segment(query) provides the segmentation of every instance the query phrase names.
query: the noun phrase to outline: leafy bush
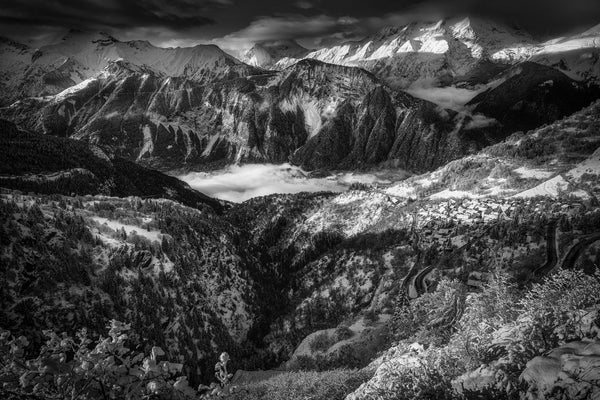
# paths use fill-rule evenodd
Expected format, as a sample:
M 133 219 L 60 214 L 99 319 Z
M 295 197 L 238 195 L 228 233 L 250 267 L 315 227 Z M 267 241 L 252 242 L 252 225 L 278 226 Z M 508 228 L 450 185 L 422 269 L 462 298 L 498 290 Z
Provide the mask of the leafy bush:
M 386 388 L 379 388 L 377 395 L 377 399 L 388 400 L 402 400 L 425 399 L 450 400 L 455 398 L 455 394 L 452 388 L 451 381 L 453 377 L 457 375 L 455 368 L 456 358 L 449 355 L 446 351 L 437 349 L 432 351 L 428 351 L 420 360 L 418 364 L 394 369 L 388 371 L 389 375 L 385 378 L 387 386 Z
M 402 340 L 417 341 L 428 344 L 442 344 L 447 342 L 454 331 L 456 324 L 462 315 L 466 294 L 466 286 L 458 280 L 442 279 L 434 292 L 425 294 L 411 302 L 407 305 L 396 310 L 392 325 L 392 332 L 397 339 Z
M 323 332 L 316 335 L 312 340 L 310 344 L 310 349 L 314 352 L 325 352 L 334 342 L 327 332 Z
M 542 282 L 533 286 L 519 303 L 520 316 L 515 324 L 508 349 L 512 360 L 520 367 L 524 367 L 527 361 L 536 356 L 543 354 L 565 342 L 584 338 L 590 333 L 583 330 L 583 320 L 589 307 L 593 306 L 597 307 L 600 303 L 600 274 L 590 276 L 576 270 L 560 270 L 556 273 L 548 277 Z
M 182 364 L 158 360 L 166 354 L 158 347 L 153 347 L 149 356 L 131 349 L 127 347 L 130 326 L 114 320 L 109 325 L 108 337 L 100 338 L 96 343 L 90 339 L 85 329 L 79 331 L 75 338 L 48 331 L 44 332 L 48 339 L 37 356 L 31 359 L 25 359 L 28 342 L 24 336 L 15 338 L 7 331 L 0 331 L 0 380 L 3 384 L 0 394 L 26 397 L 31 396 L 48 399 L 108 399 L 121 398 L 134 399 L 159 398 L 178 399 L 193 398 L 196 392 L 188 386 L 186 378 L 182 376 L 175 379 L 174 376 L 182 372 Z
M 371 326 L 377 322 L 379 318 L 379 317 L 376 311 L 372 309 L 368 309 L 364 314 L 364 321 L 367 326 Z
M 339 326 L 335 331 L 335 337 L 336 337 L 338 341 L 340 341 L 348 339 L 354 335 L 354 332 L 347 326 Z
M 518 314 L 516 307 L 516 288 L 511 284 L 507 275 L 502 272 L 496 272 L 484 286 L 482 291 L 468 296 L 465 302 L 465 310 L 456 327 L 456 331 L 449 344 L 458 350 L 466 368 L 472 369 L 490 361 L 490 354 L 489 349 L 493 339 L 494 332 L 515 319 Z

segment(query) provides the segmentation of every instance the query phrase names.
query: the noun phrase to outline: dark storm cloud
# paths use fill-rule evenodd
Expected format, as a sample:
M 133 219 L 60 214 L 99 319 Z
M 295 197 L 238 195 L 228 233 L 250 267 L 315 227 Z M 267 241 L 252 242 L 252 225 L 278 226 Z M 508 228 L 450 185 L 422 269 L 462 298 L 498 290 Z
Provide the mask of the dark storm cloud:
M 0 4 L 0 35 L 13 37 L 18 40 L 36 45 L 45 44 L 47 37 L 54 39 L 66 30 L 72 28 L 95 31 L 107 31 L 121 38 L 146 38 L 160 42 L 164 39 L 181 38 L 192 38 L 201 27 L 214 25 L 215 21 L 209 14 L 223 8 L 231 7 L 234 0 L 63 0 L 59 1 L 39 0 L 2 0 Z
M 429 15 L 433 18 L 462 15 L 474 15 L 518 23 L 527 28 L 535 34 L 555 34 L 572 28 L 595 25 L 600 23 L 600 0 L 428 0 L 398 0 L 392 1 L 370 0 L 355 2 L 351 2 L 343 0 L 304 0 L 312 5 L 312 11 L 333 16 L 347 15 L 359 18 L 378 17 L 388 14 L 408 14 Z
M 600 23 L 600 1 L 596 0 L 510 0 L 498 1 L 476 0 L 459 0 L 455 1 L 424 3 L 439 9 L 439 12 L 445 15 L 477 15 L 506 22 L 518 24 L 533 34 L 539 36 L 554 35 L 585 27 L 589 27 Z
M 4 0 L 0 5 L 0 23 L 39 26 L 98 28 L 131 28 L 153 26 L 177 29 L 184 29 L 188 27 L 213 23 L 213 20 L 205 16 L 206 10 L 212 7 L 227 5 L 230 1 L 204 1 L 182 0 L 172 1 L 150 0 L 130 0 L 126 1 L 110 0 L 67 0 L 59 1 L 37 0 Z
M 356 39 L 375 32 L 386 26 L 405 24 L 412 21 L 434 21 L 444 17 L 467 16 L 476 16 L 496 20 L 521 27 L 540 38 L 581 30 L 600 23 L 600 0 L 509 0 L 499 1 L 477 0 L 447 0 L 421 1 L 417 0 L 387 1 L 372 0 L 352 3 L 340 0 L 306 0 L 294 2 L 294 9 L 289 12 L 276 15 L 265 15 L 256 17 L 243 28 L 228 34 L 214 41 L 224 47 L 237 50 L 257 41 L 280 39 L 301 39 L 303 43 L 309 46 L 322 46 Z
M 579 30 L 600 23 L 600 0 L 393 0 L 370 0 L 353 2 L 345 0 L 92 0 L 3 0 L 0 4 L 0 35 L 16 36 L 20 38 L 46 34 L 71 27 L 90 30 L 106 30 L 123 39 L 146 38 L 159 45 L 186 45 L 212 41 L 227 47 L 238 49 L 256 41 L 286 38 L 299 39 L 314 46 L 356 39 L 374 32 L 385 26 L 404 24 L 413 20 L 435 20 L 443 17 L 475 15 L 518 24 L 535 35 L 544 36 Z
M 287 16 L 264 17 L 259 18 L 253 21 L 245 28 L 217 40 L 216 42 L 229 49 L 237 49 L 245 47 L 249 43 L 278 39 L 321 38 L 336 35 L 342 38 L 351 38 L 355 36 L 360 20 L 356 18 L 347 16 L 337 17 L 333 17 L 325 15 L 308 16 L 300 15 L 285 15 Z

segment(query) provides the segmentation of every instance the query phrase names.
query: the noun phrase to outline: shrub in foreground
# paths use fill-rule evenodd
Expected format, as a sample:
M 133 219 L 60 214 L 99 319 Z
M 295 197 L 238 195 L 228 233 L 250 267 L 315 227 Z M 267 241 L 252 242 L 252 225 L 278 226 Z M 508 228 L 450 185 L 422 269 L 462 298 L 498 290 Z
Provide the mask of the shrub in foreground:
M 129 399 L 186 399 L 195 397 L 196 392 L 188 386 L 186 377 L 175 377 L 181 373 L 182 365 L 158 360 L 166 354 L 158 347 L 153 347 L 150 355 L 135 351 L 127 347 L 130 326 L 114 320 L 109 325 L 108 337 L 102 338 L 95 342 L 89 338 L 85 329 L 80 330 L 75 338 L 48 331 L 44 332 L 48 339 L 35 358 L 25 359 L 26 351 L 29 344 L 25 337 L 14 337 L 7 331 L 0 331 L 0 397 L 85 400 L 90 399 L 101 399 L 105 400 L 118 398 Z

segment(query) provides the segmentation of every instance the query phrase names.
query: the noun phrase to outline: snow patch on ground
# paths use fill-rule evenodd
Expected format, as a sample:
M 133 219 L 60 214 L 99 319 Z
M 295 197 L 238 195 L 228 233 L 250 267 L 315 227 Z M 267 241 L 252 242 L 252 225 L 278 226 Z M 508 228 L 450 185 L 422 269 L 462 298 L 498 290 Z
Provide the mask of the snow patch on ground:
M 386 190 L 385 192 L 391 195 L 399 197 L 408 198 L 415 197 L 416 195 L 415 189 L 414 187 L 410 185 L 405 183 L 401 183 L 401 184 L 393 186 L 387 189 Z
M 154 142 L 152 136 L 151 128 L 148 124 L 144 125 L 142 130 L 144 139 L 143 140 L 143 146 L 139 153 L 138 160 L 142 158 L 145 154 L 151 155 L 153 153 L 154 149 Z
M 468 191 L 446 189 L 442 191 L 434 194 L 430 196 L 430 199 L 438 199 L 459 198 L 475 198 L 482 197 Z
M 600 175 L 600 147 L 586 160 L 582 162 L 568 172 L 567 175 L 572 178 L 579 181 L 584 174 L 596 175 Z
M 70 95 L 86 88 L 93 82 L 97 79 L 95 78 L 90 78 L 85 80 L 84 80 L 77 84 L 70 87 L 66 89 L 54 96 L 54 100 L 57 102 L 62 101 L 67 97 Z
M 375 192 L 353 191 L 348 191 L 337 196 L 329 202 L 329 207 L 319 209 L 306 219 L 305 224 L 309 229 L 326 230 L 333 226 L 340 230 L 345 236 L 350 237 L 366 230 L 380 221 L 384 207 L 387 203 L 387 195 Z M 341 220 L 334 217 L 341 212 L 345 212 L 345 217 Z
M 546 179 L 552 176 L 554 172 L 538 169 L 530 168 L 523 166 L 512 170 L 516 173 L 522 178 L 529 179 Z
M 531 197 L 542 196 L 556 197 L 560 194 L 558 193 L 567 189 L 568 183 L 561 175 L 560 175 L 548 180 L 533 188 L 522 192 L 512 197 L 523 198 L 527 198 Z
M 554 53 L 566 52 L 575 50 L 579 50 L 583 48 L 596 48 L 600 47 L 600 37 L 575 37 L 567 39 L 559 40 L 553 40 L 545 43 L 541 49 L 535 55 L 541 54 Z

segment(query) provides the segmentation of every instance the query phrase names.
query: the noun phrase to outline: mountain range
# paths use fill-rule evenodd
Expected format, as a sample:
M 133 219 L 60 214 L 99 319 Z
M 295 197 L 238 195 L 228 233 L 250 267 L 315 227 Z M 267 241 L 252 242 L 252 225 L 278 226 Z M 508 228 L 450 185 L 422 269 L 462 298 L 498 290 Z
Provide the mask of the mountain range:
M 0 109 L 0 116 L 27 130 L 74 138 L 107 147 L 120 157 L 165 171 L 180 169 L 212 169 L 233 163 L 290 161 L 307 169 L 353 169 L 392 165 L 414 171 L 428 170 L 497 142 L 515 131 L 525 131 L 571 114 L 600 96 L 597 84 L 598 60 L 598 31 L 594 28 L 576 36 L 538 43 L 523 32 L 497 24 L 467 18 L 389 28 L 360 42 L 307 52 L 295 42 L 285 41 L 257 44 L 242 57 L 251 67 L 213 46 L 162 49 L 143 41 L 122 42 L 104 33 L 70 32 L 58 43 L 35 50 L 8 40 L 3 41 L 2 81 L 5 107 Z M 449 105 L 440 100 L 459 92 L 462 102 Z M 406 83 L 391 82 L 390 77 L 406 79 Z
M 303 52 L 300 57 L 293 55 L 300 49 L 290 46 L 290 52 L 284 52 L 280 49 L 269 53 L 270 58 L 263 55 L 264 63 L 260 64 L 255 60 L 252 65 L 281 69 L 293 64 L 303 57 L 330 63 L 362 67 L 376 74 L 393 87 L 405 88 L 421 80 L 432 81 L 438 84 L 447 85 L 451 82 L 485 83 L 494 74 L 516 63 L 530 59 L 542 64 L 556 67 L 574 79 L 598 81 L 598 44 L 599 26 L 594 27 L 580 34 L 539 42 L 522 30 L 494 22 L 475 18 L 456 18 L 427 23 L 412 23 L 405 26 L 389 27 L 360 41 Z M 246 62 L 254 55 L 251 50 L 240 59 Z

